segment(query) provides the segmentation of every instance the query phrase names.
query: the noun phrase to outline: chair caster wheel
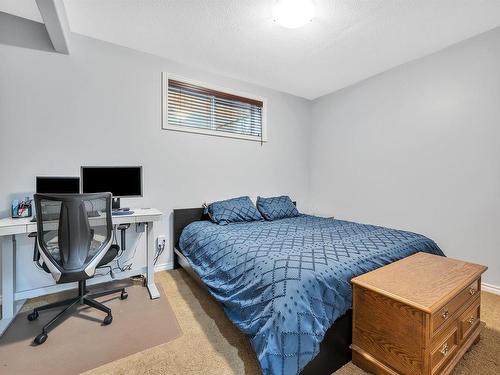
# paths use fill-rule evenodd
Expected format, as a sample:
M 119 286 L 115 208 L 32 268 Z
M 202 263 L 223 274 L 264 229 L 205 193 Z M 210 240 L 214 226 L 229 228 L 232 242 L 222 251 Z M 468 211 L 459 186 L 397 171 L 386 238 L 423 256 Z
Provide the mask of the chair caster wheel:
M 120 297 L 123 301 L 124 300 L 128 298 L 128 293 L 126 292 L 122 292 Z
M 29 321 L 33 321 L 37 319 L 39 317 L 39 313 L 36 311 L 34 311 L 28 315 L 27 318 Z
M 47 340 L 48 336 L 47 334 L 43 333 L 41 333 L 35 337 L 34 342 L 36 345 L 40 345 L 44 343 Z
M 108 315 L 104 318 L 103 323 L 104 325 L 108 325 L 112 323 L 113 317 L 112 319 L 112 315 Z

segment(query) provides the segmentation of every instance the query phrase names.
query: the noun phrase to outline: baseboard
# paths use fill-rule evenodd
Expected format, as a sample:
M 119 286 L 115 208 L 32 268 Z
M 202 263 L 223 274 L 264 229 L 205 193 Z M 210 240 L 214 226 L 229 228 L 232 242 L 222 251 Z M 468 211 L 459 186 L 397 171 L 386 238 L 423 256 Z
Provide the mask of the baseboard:
M 484 283 L 485 282 L 481 283 L 481 287 L 483 291 L 491 293 L 498 295 L 500 295 L 500 286 L 497 286 L 492 284 Z
M 158 272 L 173 269 L 173 262 L 165 262 L 167 263 L 159 264 L 155 265 L 155 269 L 154 267 L 155 272 Z
M 491 293 L 498 295 L 500 295 L 500 286 L 497 286 L 492 284 L 484 283 L 484 281 L 481 285 L 483 291 Z M 155 268 L 155 272 L 159 272 L 167 270 L 173 269 L 173 262 L 167 262 L 165 263 L 156 265 Z M 0 294 L 0 306 L 2 303 L 2 297 Z

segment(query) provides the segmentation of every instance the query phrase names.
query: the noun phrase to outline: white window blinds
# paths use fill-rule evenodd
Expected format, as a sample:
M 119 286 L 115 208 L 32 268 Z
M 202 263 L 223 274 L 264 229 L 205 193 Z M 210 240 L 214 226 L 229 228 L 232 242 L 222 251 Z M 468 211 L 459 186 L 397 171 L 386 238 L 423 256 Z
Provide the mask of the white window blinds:
M 263 141 L 263 101 L 245 97 L 204 87 L 175 79 L 167 79 L 167 129 L 186 131 L 207 134 L 225 136 Z

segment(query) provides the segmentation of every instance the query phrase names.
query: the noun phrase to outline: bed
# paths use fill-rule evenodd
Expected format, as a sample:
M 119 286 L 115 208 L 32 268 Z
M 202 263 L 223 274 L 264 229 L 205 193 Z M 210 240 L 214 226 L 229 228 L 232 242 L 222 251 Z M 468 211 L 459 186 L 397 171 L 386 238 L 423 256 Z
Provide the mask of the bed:
M 259 221 L 221 225 L 213 224 L 200 208 L 175 210 L 173 215 L 174 237 L 174 266 L 183 268 L 206 288 L 208 292 L 221 304 L 227 316 L 250 340 L 264 374 L 330 374 L 350 360 L 351 326 L 351 278 L 421 251 L 439 255 L 444 255 L 433 241 L 419 234 L 376 226 L 307 215 L 273 221 Z

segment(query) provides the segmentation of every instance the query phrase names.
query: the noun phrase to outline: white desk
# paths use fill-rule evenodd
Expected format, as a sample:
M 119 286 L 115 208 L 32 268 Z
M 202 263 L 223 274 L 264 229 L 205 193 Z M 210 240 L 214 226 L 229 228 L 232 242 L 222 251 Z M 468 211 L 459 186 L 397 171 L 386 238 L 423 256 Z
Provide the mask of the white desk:
M 76 287 L 76 283 L 61 284 L 28 290 L 20 292 L 16 291 L 16 235 L 25 235 L 38 230 L 35 222 L 31 222 L 31 218 L 22 218 L 16 219 L 6 218 L 0 220 L 0 242 L 2 289 L 2 318 L 0 322 L 0 336 L 3 334 L 24 304 L 27 299 Z M 114 274 L 116 279 L 121 279 L 140 274 L 146 274 L 146 283 L 151 299 L 159 298 L 159 293 L 154 282 L 154 260 L 155 250 L 153 226 L 153 222 L 161 220 L 162 214 L 158 209 L 130 209 L 135 212 L 129 215 L 113 216 L 112 220 L 113 224 L 136 224 L 137 230 L 146 232 L 146 266 L 141 268 Z M 94 279 L 89 279 L 88 285 L 112 280 L 110 276 L 104 276 Z M 91 218 L 88 220 L 103 220 L 99 218 Z

